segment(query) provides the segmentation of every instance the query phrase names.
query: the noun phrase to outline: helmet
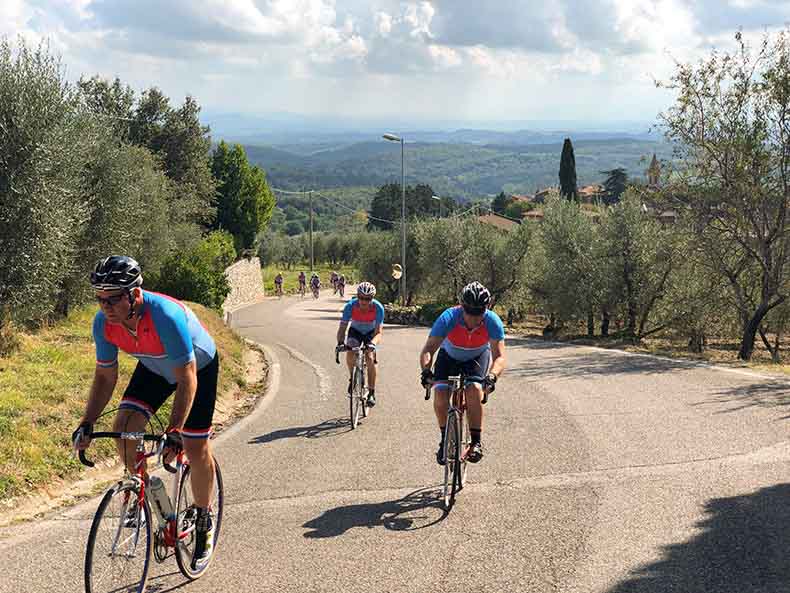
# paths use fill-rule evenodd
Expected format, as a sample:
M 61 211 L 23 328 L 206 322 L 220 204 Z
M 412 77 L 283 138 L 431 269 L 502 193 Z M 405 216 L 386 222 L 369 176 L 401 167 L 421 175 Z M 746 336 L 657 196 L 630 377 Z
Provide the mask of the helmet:
M 96 290 L 113 290 L 130 289 L 142 285 L 142 278 L 140 266 L 137 261 L 130 257 L 124 256 L 111 256 L 105 258 L 97 263 L 95 270 L 91 273 L 90 280 L 92 287 Z
M 464 287 L 461 292 L 460 302 L 464 308 L 468 313 L 478 315 L 483 313 L 490 303 L 491 299 L 491 295 L 487 288 L 477 281 L 473 281 Z
M 374 297 L 376 294 L 376 288 L 372 283 L 368 282 L 363 282 L 358 285 L 357 290 L 357 295 L 359 296 Z

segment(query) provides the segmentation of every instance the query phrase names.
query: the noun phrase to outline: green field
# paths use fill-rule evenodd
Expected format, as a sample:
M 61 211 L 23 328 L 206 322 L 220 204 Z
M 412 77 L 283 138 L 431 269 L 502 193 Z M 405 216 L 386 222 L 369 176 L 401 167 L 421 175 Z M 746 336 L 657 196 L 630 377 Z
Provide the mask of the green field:
M 307 290 L 309 295 L 309 279 L 311 275 L 309 268 L 309 263 L 294 267 L 290 270 L 272 265 L 265 267 L 262 271 L 264 286 L 267 296 L 275 295 L 274 279 L 278 272 L 282 273 L 284 278 L 283 289 L 285 294 L 298 294 L 298 278 L 300 271 L 305 271 L 307 278 Z M 318 274 L 321 281 L 322 290 L 326 289 L 330 286 L 329 281 L 331 271 L 334 270 L 338 273 L 345 275 L 348 284 L 350 279 L 358 281 L 358 273 L 352 266 L 340 266 L 333 268 L 327 264 L 315 265 L 315 270 Z
M 20 335 L 21 347 L 16 353 L 0 360 L 0 498 L 29 493 L 36 488 L 50 486 L 53 482 L 75 476 L 82 467 L 71 452 L 70 436 L 82 414 L 95 367 L 95 355 L 91 330 L 95 307 L 87 307 L 74 312 L 66 319 L 36 333 Z M 243 385 L 244 370 L 242 360 L 243 340 L 226 328 L 216 313 L 191 302 L 191 307 L 214 338 L 222 359 L 219 392 L 224 395 L 235 385 Z M 114 409 L 137 362 L 132 357 L 121 354 L 118 386 L 107 410 Z M 113 444 L 106 440 L 91 447 L 90 457 L 100 459 L 113 453 Z M 97 425 L 97 429 L 109 430 L 113 418 L 110 414 Z M 167 410 L 162 411 L 163 422 L 167 422 Z

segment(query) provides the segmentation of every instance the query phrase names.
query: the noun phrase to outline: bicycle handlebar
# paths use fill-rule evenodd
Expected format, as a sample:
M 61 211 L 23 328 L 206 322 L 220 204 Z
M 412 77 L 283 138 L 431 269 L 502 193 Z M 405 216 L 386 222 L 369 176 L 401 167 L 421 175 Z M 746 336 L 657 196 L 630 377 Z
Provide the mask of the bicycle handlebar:
M 430 399 L 431 388 L 438 383 L 445 383 L 445 381 L 439 381 L 431 380 L 429 386 L 425 388 L 425 399 L 426 401 Z M 483 393 L 482 404 L 486 404 L 488 399 L 488 394 L 484 389 Z
M 161 443 L 166 436 L 140 432 L 111 432 L 95 432 L 90 435 L 91 440 L 99 438 L 116 438 L 124 440 L 129 440 L 153 442 L 157 442 Z M 80 462 L 87 467 L 95 467 L 95 463 L 87 459 L 84 449 L 78 451 L 78 457 Z M 176 469 L 164 464 L 166 469 L 172 473 L 175 473 Z
M 343 345 L 335 348 L 335 356 L 336 364 L 340 364 L 339 357 L 340 352 L 352 351 L 353 352 L 358 352 L 361 350 L 369 350 L 374 352 L 377 350 L 377 346 L 373 344 L 366 343 L 359 347 L 350 347 Z

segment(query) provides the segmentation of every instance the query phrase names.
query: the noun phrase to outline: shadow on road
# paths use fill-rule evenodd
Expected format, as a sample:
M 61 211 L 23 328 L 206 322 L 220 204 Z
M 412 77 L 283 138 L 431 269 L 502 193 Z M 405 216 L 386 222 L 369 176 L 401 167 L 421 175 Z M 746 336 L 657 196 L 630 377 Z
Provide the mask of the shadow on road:
M 302 437 L 312 439 L 319 438 L 323 438 L 335 436 L 351 430 L 349 418 L 343 417 L 323 421 L 318 424 L 310 426 L 294 427 L 284 429 L 280 429 L 266 434 L 254 437 L 248 441 L 248 444 L 263 444 L 282 439 Z
M 773 408 L 790 405 L 790 386 L 787 382 L 773 381 L 767 382 L 763 381 L 734 387 L 716 392 L 710 399 L 694 404 L 698 406 L 725 404 L 735 404 L 717 413 L 729 413 L 756 407 Z M 790 419 L 790 413 L 784 417 L 780 419 Z
M 339 536 L 353 528 L 360 527 L 374 528 L 381 527 L 395 531 L 409 531 L 427 528 L 442 521 L 448 515 L 441 504 L 436 488 L 427 488 L 415 491 L 400 499 L 377 503 L 356 504 L 338 507 L 325 511 L 322 515 L 305 523 L 303 527 L 313 530 L 303 534 L 307 538 L 325 538 Z
M 181 577 L 181 572 L 175 571 L 165 574 L 164 574 L 149 578 L 145 591 L 145 593 L 166 593 L 178 590 L 191 582 L 185 578 L 182 582 L 172 586 L 168 585 L 165 580 L 175 577 Z
M 721 592 L 744 593 L 790 593 L 790 483 L 760 489 L 752 494 L 725 498 L 711 499 L 705 506 L 706 517 L 696 525 L 700 533 L 688 541 L 664 547 L 662 559 L 635 569 L 629 577 L 612 588 L 608 593 L 716 593 Z

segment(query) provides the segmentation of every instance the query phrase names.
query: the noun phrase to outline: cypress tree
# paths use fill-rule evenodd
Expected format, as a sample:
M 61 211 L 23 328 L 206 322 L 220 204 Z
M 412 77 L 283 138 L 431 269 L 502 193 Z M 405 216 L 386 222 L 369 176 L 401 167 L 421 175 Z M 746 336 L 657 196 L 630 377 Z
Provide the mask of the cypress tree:
M 560 194 L 567 199 L 578 201 L 577 182 L 574 151 L 570 138 L 565 138 L 563 146 L 559 172 L 560 190 Z

